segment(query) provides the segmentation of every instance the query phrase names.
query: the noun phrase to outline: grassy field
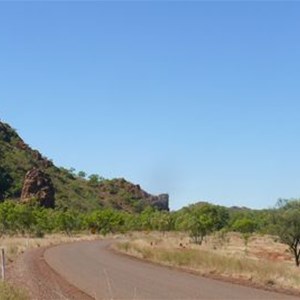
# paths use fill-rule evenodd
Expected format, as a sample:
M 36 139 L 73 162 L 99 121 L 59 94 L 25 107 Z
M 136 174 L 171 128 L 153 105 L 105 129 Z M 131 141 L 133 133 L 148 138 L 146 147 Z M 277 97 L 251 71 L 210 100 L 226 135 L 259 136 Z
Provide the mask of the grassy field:
M 216 234 L 207 238 L 203 245 L 198 245 L 191 243 L 187 235 L 180 233 L 168 233 L 164 235 L 160 233 L 152 233 L 146 234 L 135 233 L 129 235 L 127 241 L 121 242 L 115 245 L 118 250 L 133 256 L 155 262 L 171 266 L 182 268 L 202 275 L 222 277 L 232 280 L 249 283 L 264 287 L 282 289 L 288 289 L 300 292 L 300 272 L 299 268 L 295 267 L 293 259 L 286 246 L 278 242 L 274 237 L 257 235 L 246 238 L 239 234 L 234 233 L 226 234 Z

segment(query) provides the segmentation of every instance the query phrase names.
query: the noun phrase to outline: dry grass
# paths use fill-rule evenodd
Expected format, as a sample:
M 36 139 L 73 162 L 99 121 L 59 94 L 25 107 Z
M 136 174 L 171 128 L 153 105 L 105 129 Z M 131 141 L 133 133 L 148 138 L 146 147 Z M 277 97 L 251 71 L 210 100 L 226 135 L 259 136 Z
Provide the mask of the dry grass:
M 2 236 L 0 239 L 0 248 L 5 248 L 5 256 L 6 264 L 8 265 L 14 261 L 21 254 L 26 250 L 39 247 L 43 247 L 65 243 L 78 241 L 85 240 L 92 240 L 99 239 L 99 235 L 94 235 L 80 234 L 69 237 L 61 234 L 54 234 L 43 237 L 45 238 L 33 238 L 18 236 Z M 0 300 L 25 300 L 29 299 L 27 292 L 17 287 L 13 286 L 6 282 L 4 283 L 0 281 Z
M 11 286 L 10 284 L 1 282 L 0 285 L 0 299 L 3 300 L 29 300 L 29 297 L 26 292 L 21 289 L 16 289 L 16 288 Z
M 226 236 L 220 236 L 216 235 L 209 237 L 203 245 L 196 245 L 189 242 L 189 238 L 184 234 L 178 233 L 171 233 L 163 236 L 158 233 L 151 233 L 142 235 L 136 234 L 132 234 L 128 240 L 117 244 L 116 247 L 121 251 L 140 258 L 168 265 L 191 270 L 194 272 L 204 275 L 212 274 L 225 277 L 254 283 L 258 285 L 295 290 L 300 291 L 300 274 L 299 269 L 295 267 L 291 256 L 286 250 L 286 246 L 278 242 L 269 236 L 254 236 L 249 239 L 247 245 L 241 235 L 237 234 L 229 234 Z
M 19 236 L 4 236 L 0 238 L 0 248 L 5 248 L 6 259 L 6 263 L 11 263 L 16 259 L 18 255 L 22 254 L 25 250 L 33 248 L 50 246 L 59 244 L 64 243 L 73 242 L 83 240 L 90 240 L 99 239 L 99 235 L 95 235 L 79 234 L 72 236 L 68 236 L 61 234 L 51 234 L 46 236 L 42 238 L 34 238 Z

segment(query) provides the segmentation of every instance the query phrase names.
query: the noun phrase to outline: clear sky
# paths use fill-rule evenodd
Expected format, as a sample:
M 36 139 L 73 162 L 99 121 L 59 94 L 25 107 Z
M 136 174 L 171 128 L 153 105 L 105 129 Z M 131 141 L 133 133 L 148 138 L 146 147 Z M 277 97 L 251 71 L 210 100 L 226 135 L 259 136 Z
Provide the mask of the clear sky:
M 258 208 L 273 206 L 278 198 L 300 197 L 300 3 L 289 2 L 74 2 L 0 2 L 0 118 L 11 124 L 32 147 L 38 149 L 58 165 L 108 177 L 124 177 L 154 194 L 169 192 L 171 209 L 177 209 L 189 203 L 204 200 L 223 205 L 242 205 Z

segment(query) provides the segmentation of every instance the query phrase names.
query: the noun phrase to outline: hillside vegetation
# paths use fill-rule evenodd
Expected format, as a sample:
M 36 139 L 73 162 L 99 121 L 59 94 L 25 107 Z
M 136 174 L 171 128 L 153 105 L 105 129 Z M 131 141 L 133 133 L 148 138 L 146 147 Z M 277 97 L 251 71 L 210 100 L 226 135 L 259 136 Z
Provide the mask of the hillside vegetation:
M 56 167 L 50 160 L 44 157 L 37 151 L 30 148 L 9 125 L 0 122 L 0 200 L 0 236 L 15 235 L 34 237 L 42 237 L 46 234 L 63 233 L 69 236 L 79 232 L 88 232 L 94 234 L 122 233 L 136 231 L 159 231 L 163 234 L 170 232 L 184 233 L 189 240 L 189 245 L 203 246 L 211 236 L 217 235 L 219 244 L 214 245 L 216 250 L 223 247 L 226 242 L 229 232 L 237 232 L 244 244 L 246 257 L 248 250 L 247 246 L 254 234 L 265 235 L 271 235 L 273 239 L 284 245 L 283 251 L 287 256 L 287 260 L 297 267 L 300 265 L 300 199 L 280 200 L 273 209 L 257 210 L 236 207 L 228 208 L 203 202 L 191 205 L 174 212 L 168 212 L 168 194 L 154 196 L 142 190 L 139 185 L 135 185 L 123 179 L 108 180 L 94 174 L 87 178 L 84 172 L 75 173 L 74 171 Z M 32 179 L 28 174 L 38 174 L 37 181 L 33 180 L 36 188 L 42 182 L 50 185 L 42 188 L 40 195 L 55 189 L 55 205 L 46 207 L 42 202 L 26 198 L 31 197 L 33 189 L 31 189 Z M 158 261 L 169 256 L 175 264 L 178 257 L 184 261 L 188 258 L 181 254 L 181 250 L 187 252 L 185 243 L 180 242 L 180 248 L 171 254 L 163 250 L 154 255 L 161 253 L 161 257 L 155 256 Z M 242 257 L 232 263 L 255 269 L 256 264 L 246 260 L 241 263 Z M 128 244 L 123 247 L 139 252 L 153 253 L 153 249 L 135 248 Z M 200 266 L 203 262 L 191 248 L 190 254 L 191 262 L 197 259 Z M 23 189 L 24 178 L 29 182 Z M 20 202 L 25 189 L 28 195 L 23 197 Z M 286 274 L 284 269 L 280 276 Z M 271 273 L 275 270 L 270 267 Z
M 97 174 L 93 174 L 86 178 L 86 174 L 82 171 L 75 175 L 74 169 L 68 170 L 64 168 L 55 166 L 52 161 L 43 156 L 36 150 L 31 149 L 21 138 L 13 128 L 7 124 L 0 122 L 0 200 L 13 199 L 17 200 L 20 198 L 26 173 L 34 168 L 41 170 L 46 174 L 50 176 L 55 189 L 55 201 L 57 209 L 75 209 L 81 211 L 90 211 L 98 208 L 109 207 L 124 210 L 130 212 L 139 212 L 148 206 L 155 206 L 161 209 L 168 209 L 168 200 L 163 197 L 161 202 L 160 197 L 151 195 L 142 190 L 139 185 L 135 185 L 123 179 L 115 179 L 109 180 L 103 178 Z

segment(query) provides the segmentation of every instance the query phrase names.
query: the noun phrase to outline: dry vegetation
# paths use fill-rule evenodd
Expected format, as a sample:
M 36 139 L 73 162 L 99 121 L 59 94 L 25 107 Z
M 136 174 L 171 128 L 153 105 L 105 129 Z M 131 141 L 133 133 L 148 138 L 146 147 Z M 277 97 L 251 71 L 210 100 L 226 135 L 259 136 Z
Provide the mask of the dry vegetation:
M 27 293 L 21 289 L 17 289 L 9 284 L 1 282 L 0 285 L 0 299 L 3 300 L 28 300 L 29 298 L 27 295 Z
M 293 257 L 289 252 L 286 245 L 280 243 L 274 237 L 268 236 L 260 236 L 256 235 L 247 237 L 237 233 L 224 234 L 218 233 L 206 238 L 206 241 L 201 245 L 197 245 L 190 242 L 189 237 L 182 233 L 150 233 L 142 235 L 137 233 L 130 235 L 127 241 L 121 242 L 115 245 L 117 249 L 130 255 L 140 258 L 170 266 L 182 268 L 202 275 L 217 276 L 221 276 L 226 278 L 250 283 L 259 286 L 293 290 L 300 293 L 300 277 L 299 268 L 295 267 Z
M 58 244 L 78 241 L 83 240 L 93 240 L 99 238 L 99 236 L 94 235 L 80 234 L 69 236 L 61 234 L 51 234 L 46 236 L 42 238 L 32 238 L 28 237 L 16 236 L 11 237 L 9 236 L 5 236 L 0 238 L 0 248 L 5 248 L 6 258 L 6 263 L 11 263 L 16 259 L 18 255 L 22 253 L 28 249 L 40 247 L 45 247 Z
M 0 239 L 0 248 L 4 248 L 5 252 L 6 264 L 9 268 L 12 262 L 15 261 L 18 256 L 28 249 L 40 247 L 45 247 L 58 244 L 78 241 L 83 240 L 90 240 L 99 239 L 99 236 L 93 235 L 78 234 L 70 237 L 65 235 L 59 234 L 51 234 L 53 235 L 48 235 L 43 238 L 31 238 L 19 236 L 2 236 Z M 6 282 L 0 282 L 0 300 L 25 300 L 29 299 L 27 292 L 14 286 L 12 287 L 10 283 Z
M 179 267 L 203 275 L 223 277 L 266 287 L 287 289 L 300 292 L 300 275 L 299 268 L 295 267 L 293 257 L 288 250 L 286 245 L 282 244 L 275 237 L 254 235 L 249 237 L 236 233 L 227 234 L 218 232 L 213 235 L 206 237 L 202 245 L 191 243 L 190 239 L 185 233 L 173 232 L 164 233 L 154 232 L 141 233 L 133 232 L 126 235 L 126 240 L 115 244 L 115 248 L 129 255 L 170 266 Z M 40 238 L 15 237 L 4 236 L 0 238 L 0 247 L 4 247 L 6 254 L 6 261 L 8 265 L 16 259 L 18 255 L 31 248 L 51 246 L 57 244 L 82 240 L 88 240 L 99 239 L 99 235 L 75 235 L 70 237 L 60 234 L 53 234 Z M 0 299 L 7 300 L 19 300 L 28 299 L 25 291 L 13 288 L 7 283 L 1 283 L 0 288 Z

